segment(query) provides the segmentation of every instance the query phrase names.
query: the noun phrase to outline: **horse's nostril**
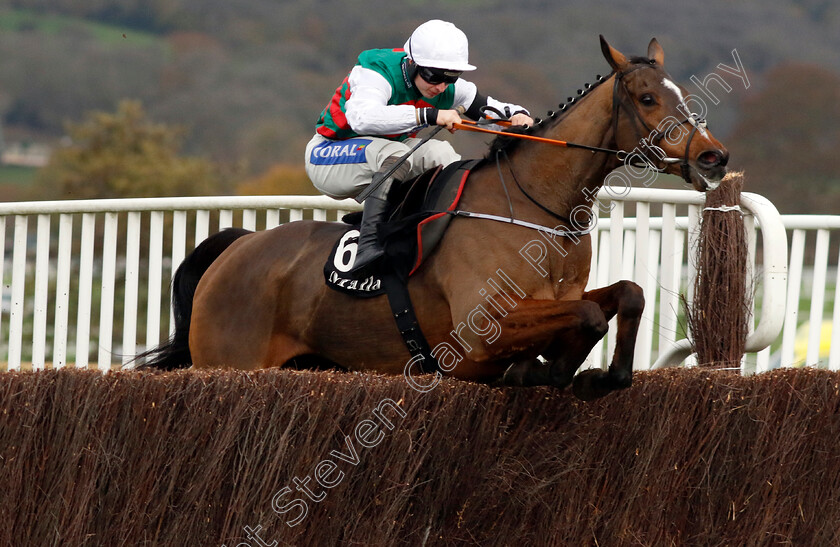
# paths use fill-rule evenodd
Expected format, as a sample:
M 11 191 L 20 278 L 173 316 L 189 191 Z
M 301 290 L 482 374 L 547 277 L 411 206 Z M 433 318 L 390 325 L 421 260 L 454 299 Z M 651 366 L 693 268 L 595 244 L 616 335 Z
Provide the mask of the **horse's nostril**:
M 725 166 L 728 160 L 728 153 L 725 153 L 719 150 L 713 150 L 702 153 L 697 160 L 702 164 L 707 167 Z

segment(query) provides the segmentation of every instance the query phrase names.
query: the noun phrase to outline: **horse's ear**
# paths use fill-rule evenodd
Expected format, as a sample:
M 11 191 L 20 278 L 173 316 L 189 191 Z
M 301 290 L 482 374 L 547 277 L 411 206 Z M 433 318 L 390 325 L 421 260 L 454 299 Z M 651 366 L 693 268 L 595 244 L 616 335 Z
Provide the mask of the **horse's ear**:
M 664 51 L 656 39 L 657 38 L 653 38 L 650 43 L 648 47 L 648 52 L 647 54 L 648 58 L 654 60 L 659 65 L 664 67 Z
M 621 71 L 628 63 L 626 56 L 625 56 L 617 50 L 608 44 L 603 35 L 600 35 L 601 48 L 604 56 L 614 71 Z

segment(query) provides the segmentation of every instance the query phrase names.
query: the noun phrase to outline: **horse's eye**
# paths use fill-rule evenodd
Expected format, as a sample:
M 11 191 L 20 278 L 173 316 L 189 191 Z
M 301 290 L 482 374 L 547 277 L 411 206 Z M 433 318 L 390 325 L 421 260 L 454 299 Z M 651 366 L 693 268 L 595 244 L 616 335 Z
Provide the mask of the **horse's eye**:
M 645 94 L 640 97 L 640 101 L 643 106 L 653 106 L 657 103 L 656 102 L 655 98 L 650 94 Z

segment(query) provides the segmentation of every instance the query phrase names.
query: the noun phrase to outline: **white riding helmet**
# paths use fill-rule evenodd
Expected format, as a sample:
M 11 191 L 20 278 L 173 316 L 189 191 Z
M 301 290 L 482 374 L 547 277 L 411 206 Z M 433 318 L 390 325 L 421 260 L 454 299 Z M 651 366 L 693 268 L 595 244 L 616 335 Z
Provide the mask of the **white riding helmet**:
M 440 20 L 430 20 L 416 28 L 404 46 L 404 50 L 408 53 L 409 58 L 419 66 L 442 69 L 461 72 L 475 70 L 476 67 L 468 63 L 468 40 L 465 34 L 453 24 Z

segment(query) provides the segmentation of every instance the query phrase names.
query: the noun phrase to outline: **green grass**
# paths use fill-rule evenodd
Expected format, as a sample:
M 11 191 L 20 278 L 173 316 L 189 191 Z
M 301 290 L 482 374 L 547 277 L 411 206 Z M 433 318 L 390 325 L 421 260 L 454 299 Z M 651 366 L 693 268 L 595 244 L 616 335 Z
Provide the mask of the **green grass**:
M 31 185 L 34 179 L 37 169 L 32 167 L 0 165 L 0 185 L 13 185 L 25 187 Z
M 113 45 L 120 44 L 127 44 L 133 46 L 146 46 L 161 45 L 162 38 L 154 34 L 123 27 L 93 22 L 77 18 L 59 15 L 35 13 L 27 10 L 0 10 L 0 31 L 11 31 L 16 32 L 35 31 L 47 34 L 56 34 L 73 29 L 81 29 L 89 33 L 99 41 Z

